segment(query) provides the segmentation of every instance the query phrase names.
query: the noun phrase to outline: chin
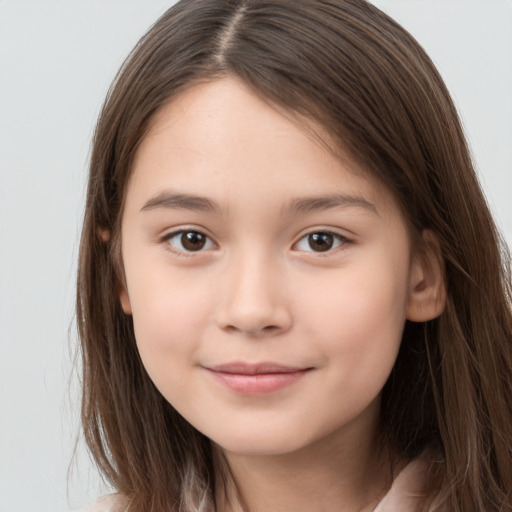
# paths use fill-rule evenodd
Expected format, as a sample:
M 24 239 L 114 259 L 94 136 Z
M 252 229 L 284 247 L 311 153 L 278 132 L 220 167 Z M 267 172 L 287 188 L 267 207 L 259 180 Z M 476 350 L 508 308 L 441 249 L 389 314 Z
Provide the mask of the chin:
M 235 455 L 244 456 L 276 456 L 283 455 L 297 451 L 309 444 L 308 440 L 291 437 L 290 432 L 283 435 L 273 435 L 267 432 L 260 432 L 251 436 L 246 434 L 244 435 L 236 434 L 228 436 L 224 435 L 216 439 L 210 438 L 221 450 Z

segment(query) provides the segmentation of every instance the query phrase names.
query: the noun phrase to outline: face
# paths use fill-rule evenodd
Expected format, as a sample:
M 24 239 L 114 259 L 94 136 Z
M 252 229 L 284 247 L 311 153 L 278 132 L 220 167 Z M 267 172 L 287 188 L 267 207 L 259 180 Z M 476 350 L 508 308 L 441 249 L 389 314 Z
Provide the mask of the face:
M 274 109 L 232 78 L 191 87 L 161 110 L 138 151 L 128 186 L 122 224 L 122 252 L 126 281 L 120 297 L 124 312 L 133 316 L 136 339 L 144 365 L 159 391 L 189 422 L 229 453 L 274 454 L 294 452 L 333 436 L 348 442 L 375 429 L 381 390 L 394 364 L 410 302 L 414 266 L 406 224 L 390 193 L 381 184 L 333 156 L 300 123 Z

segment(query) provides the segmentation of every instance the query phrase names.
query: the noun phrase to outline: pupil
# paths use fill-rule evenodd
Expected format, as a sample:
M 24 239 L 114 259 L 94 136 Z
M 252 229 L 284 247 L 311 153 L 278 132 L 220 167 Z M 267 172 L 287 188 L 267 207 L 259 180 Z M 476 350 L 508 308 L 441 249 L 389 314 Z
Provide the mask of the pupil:
M 327 251 L 332 248 L 333 244 L 333 236 L 328 233 L 314 233 L 309 236 L 309 244 L 312 249 L 317 252 L 323 252 Z
M 184 248 L 191 251 L 196 251 L 202 249 L 206 241 L 206 237 L 200 233 L 191 231 L 189 232 L 184 232 L 181 237 L 181 242 Z

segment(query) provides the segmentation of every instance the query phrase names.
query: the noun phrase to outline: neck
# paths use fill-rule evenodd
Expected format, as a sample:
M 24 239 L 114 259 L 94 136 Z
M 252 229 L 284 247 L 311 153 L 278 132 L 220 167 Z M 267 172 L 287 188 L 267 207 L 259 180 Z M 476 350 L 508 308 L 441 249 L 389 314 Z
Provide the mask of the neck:
M 344 444 L 339 442 L 337 435 L 333 435 L 296 452 L 277 455 L 244 455 L 222 452 L 223 456 L 233 480 L 231 485 L 224 489 L 217 488 L 217 511 L 225 512 L 308 512 L 312 510 L 324 512 L 368 512 L 373 510 L 392 483 L 391 466 L 385 450 L 377 448 L 377 442 Z

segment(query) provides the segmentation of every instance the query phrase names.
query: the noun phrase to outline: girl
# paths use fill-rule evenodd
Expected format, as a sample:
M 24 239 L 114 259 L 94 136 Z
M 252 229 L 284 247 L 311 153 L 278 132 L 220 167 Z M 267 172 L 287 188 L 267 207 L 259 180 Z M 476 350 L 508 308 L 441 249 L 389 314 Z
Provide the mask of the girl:
M 433 64 L 407 32 L 365 0 L 182 0 L 163 15 L 136 47 L 116 79 L 101 113 L 94 139 L 78 276 L 78 319 L 83 358 L 83 425 L 87 443 L 102 473 L 119 493 L 93 504 L 89 510 L 258 512 L 317 511 L 491 511 L 512 511 L 512 326 L 509 262 L 478 184 L 455 108 Z

